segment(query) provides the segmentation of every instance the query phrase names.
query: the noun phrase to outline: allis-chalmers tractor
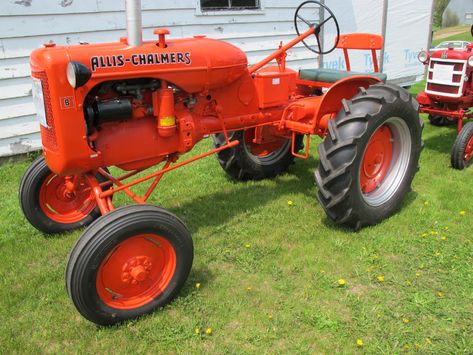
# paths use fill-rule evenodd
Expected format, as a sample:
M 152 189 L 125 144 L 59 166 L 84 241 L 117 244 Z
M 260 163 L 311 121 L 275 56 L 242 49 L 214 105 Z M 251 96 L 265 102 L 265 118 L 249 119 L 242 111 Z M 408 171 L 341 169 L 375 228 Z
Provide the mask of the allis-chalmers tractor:
M 457 125 L 458 134 L 453 146 L 451 154 L 451 163 L 454 168 L 461 170 L 473 163 L 473 122 L 469 122 L 463 125 L 463 120 L 473 118 L 473 113 L 471 109 L 473 105 L 473 44 L 469 44 L 465 50 L 457 50 L 450 48 L 434 52 L 430 55 L 425 50 L 419 53 L 418 60 L 427 66 L 426 86 L 424 91 L 418 94 L 417 100 L 420 105 L 420 112 L 428 113 L 431 124 L 436 126 Z M 473 25 L 470 31 L 473 37 Z
M 140 316 L 168 303 L 175 297 L 187 279 L 193 260 L 193 243 L 187 228 L 180 219 L 164 209 L 145 204 L 164 174 L 193 161 L 214 154 L 225 172 L 235 180 L 271 178 L 288 170 L 295 157 L 308 158 L 311 134 L 325 138 L 318 150 L 320 163 L 315 173 L 319 200 L 331 221 L 357 229 L 377 223 L 395 212 L 400 206 L 418 168 L 422 126 L 418 113 L 418 105 L 403 88 L 383 83 L 386 77 L 382 73 L 364 74 L 323 69 L 293 70 L 286 67 L 286 51 L 301 42 L 316 53 L 328 53 L 337 47 L 343 50 L 350 71 L 347 48 L 372 51 L 375 71 L 379 70 L 375 51 L 382 46 L 383 37 L 367 34 L 340 35 L 337 20 L 330 10 L 316 1 L 303 2 L 296 10 L 294 20 L 298 36 L 262 61 L 249 67 L 245 53 L 229 43 L 198 36 L 188 39 L 167 39 L 168 29 L 156 29 L 157 40 L 142 42 L 140 1 L 127 0 L 128 36 L 115 43 L 60 46 L 49 44 L 31 54 L 31 66 L 35 97 L 41 130 L 43 153 L 26 171 L 20 186 L 20 201 L 23 212 L 30 223 L 44 233 L 58 233 L 89 225 L 77 241 L 69 257 L 66 273 L 67 291 L 78 311 L 87 319 L 98 324 L 107 325 Z M 213 149 L 178 163 L 179 157 L 208 135 L 213 135 Z M 324 50 L 320 40 L 322 28 L 330 24 L 336 29 L 336 36 L 329 49 Z M 128 195 L 136 204 L 115 209 L 111 198 L 120 191 Z M 132 191 L 132 187 L 145 182 L 151 183 L 142 197 Z M 116 166 L 124 172 L 114 177 L 106 167 Z M 144 176 L 143 170 L 154 166 L 160 167 Z M 315 12 L 319 14 L 313 19 L 306 14 Z M 139 178 L 129 181 L 139 172 Z

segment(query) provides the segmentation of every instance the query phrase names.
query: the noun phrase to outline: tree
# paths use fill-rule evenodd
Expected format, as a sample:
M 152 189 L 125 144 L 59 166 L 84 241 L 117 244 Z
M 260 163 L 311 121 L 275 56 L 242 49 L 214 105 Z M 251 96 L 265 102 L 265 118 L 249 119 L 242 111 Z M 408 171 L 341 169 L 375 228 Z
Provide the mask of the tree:
M 450 1 L 451 0 L 434 0 L 434 8 L 433 25 L 436 27 L 441 27 L 442 25 L 442 16 L 444 12 Z

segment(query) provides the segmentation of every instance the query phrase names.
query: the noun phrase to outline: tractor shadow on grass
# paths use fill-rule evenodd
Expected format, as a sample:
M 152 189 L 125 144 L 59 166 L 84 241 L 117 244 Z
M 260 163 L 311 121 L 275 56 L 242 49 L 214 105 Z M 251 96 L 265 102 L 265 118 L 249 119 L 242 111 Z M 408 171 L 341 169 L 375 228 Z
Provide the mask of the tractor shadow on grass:
M 191 201 L 175 206 L 165 207 L 184 220 L 192 234 L 205 227 L 217 227 L 239 215 L 247 214 L 265 207 L 269 203 L 277 199 L 282 195 L 288 195 L 292 196 L 296 194 L 313 195 L 313 204 L 318 204 L 316 197 L 316 187 L 313 173 L 319 161 L 311 157 L 304 161 L 299 160 L 291 166 L 288 173 L 270 180 L 242 182 L 233 182 L 224 185 L 220 191 L 197 197 Z
M 424 139 L 424 149 L 426 149 L 438 152 L 445 154 L 450 154 L 457 135 L 456 127 L 431 127 L 435 130 L 435 134 L 428 137 Z
M 405 209 L 408 209 L 411 204 L 416 201 L 417 197 L 418 197 L 418 193 L 412 190 L 413 191 L 408 192 L 405 197 L 401 205 L 398 210 L 386 219 L 383 220 L 372 227 L 382 224 L 387 221 L 391 218 L 393 218 L 398 214 Z M 325 215 L 322 220 L 322 224 L 326 227 L 330 229 L 334 229 L 338 231 L 342 231 L 351 233 L 355 232 L 356 233 L 362 233 L 366 227 L 362 227 L 361 229 L 357 230 L 341 225 L 336 224 Z

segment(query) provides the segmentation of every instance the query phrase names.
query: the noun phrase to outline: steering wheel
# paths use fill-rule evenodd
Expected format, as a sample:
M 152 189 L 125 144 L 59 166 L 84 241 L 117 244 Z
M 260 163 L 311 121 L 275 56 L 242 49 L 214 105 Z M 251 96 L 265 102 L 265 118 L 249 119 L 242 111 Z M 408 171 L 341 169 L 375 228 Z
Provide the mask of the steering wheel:
M 301 34 L 299 30 L 298 24 L 298 20 L 300 20 L 306 24 L 309 28 L 314 28 L 314 34 L 316 38 L 318 50 L 314 49 L 303 40 L 302 41 L 306 48 L 313 52 L 317 54 L 327 54 L 333 51 L 336 47 L 338 43 L 339 39 L 340 32 L 338 23 L 333 12 L 329 8 L 317 1 L 305 1 L 299 5 L 295 12 L 294 19 L 294 23 L 296 31 L 298 36 Z M 320 38 L 319 38 L 322 26 L 323 26 L 331 20 L 333 20 L 336 28 L 336 40 L 334 45 L 329 50 L 323 51 L 321 44 Z M 316 4 L 319 8 L 319 16 L 322 9 L 327 11 L 331 15 L 319 23 L 317 22 L 311 22 L 300 15 L 299 12 L 308 4 Z

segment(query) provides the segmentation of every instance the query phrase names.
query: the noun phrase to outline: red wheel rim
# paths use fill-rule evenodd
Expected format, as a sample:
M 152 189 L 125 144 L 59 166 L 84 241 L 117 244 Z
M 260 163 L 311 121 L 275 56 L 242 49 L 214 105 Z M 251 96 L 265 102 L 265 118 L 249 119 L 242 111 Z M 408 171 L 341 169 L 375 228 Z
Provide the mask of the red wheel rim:
M 104 258 L 97 272 L 96 287 L 99 296 L 106 305 L 118 309 L 134 309 L 147 304 L 152 301 L 164 291 L 169 284 L 174 274 L 176 267 L 176 255 L 174 249 L 168 240 L 158 235 L 152 234 L 142 234 L 127 239 L 119 244 Z
M 72 193 L 67 190 L 66 185 L 66 178 L 52 173 L 47 176 L 42 185 L 39 192 L 39 201 L 40 207 L 47 217 L 55 222 L 64 223 L 74 223 L 82 220 L 89 215 L 96 206 L 96 202 L 92 191 L 83 178 L 77 177 L 78 180 Z
M 246 146 L 248 150 L 251 154 L 255 156 L 262 157 L 266 156 L 280 149 L 284 144 L 286 140 L 283 138 L 277 138 L 276 140 L 272 140 L 268 142 L 264 142 L 260 144 L 254 142 L 255 134 L 255 128 L 251 128 L 244 131 L 244 138 Z
M 391 130 L 386 124 L 377 129 L 370 139 L 366 148 L 362 161 L 360 172 L 360 183 L 362 192 L 366 194 L 375 190 L 381 183 L 386 176 L 389 170 L 391 164 L 393 152 L 393 138 Z
M 473 157 L 473 134 L 469 139 L 465 147 L 464 152 L 464 161 L 467 162 Z

